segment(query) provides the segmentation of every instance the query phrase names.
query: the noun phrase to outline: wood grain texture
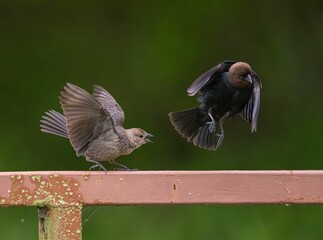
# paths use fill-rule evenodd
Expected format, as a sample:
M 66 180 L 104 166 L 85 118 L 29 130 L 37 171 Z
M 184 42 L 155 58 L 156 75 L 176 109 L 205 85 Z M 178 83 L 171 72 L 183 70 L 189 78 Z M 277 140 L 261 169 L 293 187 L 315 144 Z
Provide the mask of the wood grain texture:
M 132 205 L 155 204 L 323 204 L 323 171 L 135 171 L 127 172 L 123 171 L 93 172 L 0 172 L 0 206 L 46 206 L 65 207 L 87 205 Z

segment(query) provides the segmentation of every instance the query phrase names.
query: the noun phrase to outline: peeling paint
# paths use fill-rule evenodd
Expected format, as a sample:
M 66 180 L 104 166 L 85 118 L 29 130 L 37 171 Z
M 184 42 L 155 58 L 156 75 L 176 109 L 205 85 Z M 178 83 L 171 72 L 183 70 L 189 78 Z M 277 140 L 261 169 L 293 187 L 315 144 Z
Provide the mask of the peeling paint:
M 33 182 L 38 181 L 39 183 L 41 179 L 41 175 L 32 175 L 31 178 Z
M 51 206 L 76 206 L 77 203 L 82 202 L 82 196 L 81 192 L 80 183 L 76 180 L 72 178 L 67 178 L 58 174 L 49 175 L 45 176 L 39 174 L 35 175 L 13 175 L 8 176 L 10 180 L 11 185 L 7 192 L 9 196 L 8 197 L 0 196 L 5 199 L 0 198 L 0 204 L 4 205 L 8 204 L 12 205 L 16 205 Z
M 40 225 L 39 234 L 39 238 L 43 240 L 80 240 L 82 237 L 82 207 L 45 207 L 39 208 L 39 227 Z

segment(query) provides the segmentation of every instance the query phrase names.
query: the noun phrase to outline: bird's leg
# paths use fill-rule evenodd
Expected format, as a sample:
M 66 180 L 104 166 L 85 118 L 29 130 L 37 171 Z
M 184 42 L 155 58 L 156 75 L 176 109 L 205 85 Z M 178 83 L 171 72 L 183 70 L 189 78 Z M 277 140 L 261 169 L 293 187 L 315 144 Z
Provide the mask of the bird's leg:
M 118 171 L 128 171 L 132 170 L 130 169 L 126 166 L 117 162 L 114 161 L 111 163 L 120 167 L 118 167 L 113 170 Z
M 220 128 L 221 132 L 216 134 L 215 134 L 218 138 L 216 146 L 216 149 L 221 145 L 224 138 L 224 132 L 222 124 L 223 124 L 226 119 L 230 116 L 230 112 L 227 112 L 219 121 Z
M 216 146 L 215 150 L 216 149 L 221 145 L 224 138 L 224 131 L 222 125 L 222 121 L 219 122 L 221 133 L 217 133 L 216 135 L 218 138 Z
M 94 168 L 99 167 L 99 169 L 101 169 L 105 171 L 106 172 L 107 171 L 105 167 L 100 163 L 97 161 L 86 158 L 86 162 L 87 161 L 95 164 L 93 165 L 88 169 L 91 170 Z
M 209 110 L 208 115 L 209 116 L 211 120 L 212 121 L 205 123 L 209 125 L 209 130 L 211 133 L 215 133 L 216 131 L 216 123 L 211 113 L 210 112 Z

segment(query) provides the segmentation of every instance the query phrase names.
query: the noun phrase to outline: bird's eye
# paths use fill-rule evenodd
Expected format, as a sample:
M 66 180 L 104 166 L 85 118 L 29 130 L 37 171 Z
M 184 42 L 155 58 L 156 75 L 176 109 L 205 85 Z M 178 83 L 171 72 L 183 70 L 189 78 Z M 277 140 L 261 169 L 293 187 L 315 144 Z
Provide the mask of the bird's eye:
M 243 78 L 246 77 L 247 74 L 240 72 L 239 71 L 239 76 Z

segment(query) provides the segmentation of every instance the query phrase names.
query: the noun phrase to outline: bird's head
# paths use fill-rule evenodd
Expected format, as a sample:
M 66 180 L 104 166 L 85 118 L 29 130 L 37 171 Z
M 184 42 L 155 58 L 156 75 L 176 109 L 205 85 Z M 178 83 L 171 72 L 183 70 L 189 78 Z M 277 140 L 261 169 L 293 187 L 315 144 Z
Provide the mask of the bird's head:
M 242 62 L 237 62 L 230 67 L 228 74 L 228 78 L 229 82 L 232 87 L 242 89 L 252 85 L 253 83 L 252 77 L 251 76 L 252 70 L 249 64 Z
M 146 132 L 142 129 L 138 128 L 130 128 L 132 129 L 127 129 L 127 134 L 131 144 L 132 145 L 135 147 L 133 148 L 137 148 L 144 144 L 148 142 L 153 142 L 148 138 L 150 137 L 154 137 L 153 135 Z

